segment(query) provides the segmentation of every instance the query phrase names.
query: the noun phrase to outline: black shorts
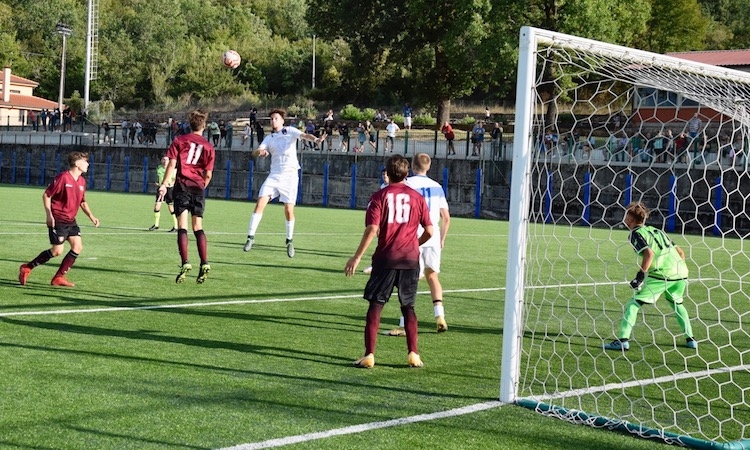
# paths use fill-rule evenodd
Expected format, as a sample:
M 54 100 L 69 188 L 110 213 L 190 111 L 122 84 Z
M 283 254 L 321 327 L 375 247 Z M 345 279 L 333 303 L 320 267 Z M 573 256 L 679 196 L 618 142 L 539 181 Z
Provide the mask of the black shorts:
M 174 210 L 175 216 L 181 215 L 183 211 L 188 211 L 193 217 L 202 217 L 205 207 L 205 199 L 202 191 L 200 194 L 191 191 L 183 190 L 179 184 L 177 184 L 174 189 Z
M 162 201 L 168 204 L 169 205 L 173 204 L 174 198 L 174 186 L 170 186 L 172 187 L 167 187 L 167 189 L 164 197 Z M 156 202 L 159 202 L 159 195 L 158 191 L 157 191 L 155 199 Z
M 70 223 L 60 223 L 56 222 L 54 227 L 48 227 L 49 241 L 51 245 L 62 245 L 70 236 L 80 236 L 80 229 L 76 222 Z
M 383 304 L 387 303 L 393 291 L 394 287 L 398 288 L 398 295 L 401 306 L 414 306 L 416 298 L 420 268 L 412 269 L 380 269 L 374 268 L 364 290 L 364 298 L 369 301 L 376 301 Z

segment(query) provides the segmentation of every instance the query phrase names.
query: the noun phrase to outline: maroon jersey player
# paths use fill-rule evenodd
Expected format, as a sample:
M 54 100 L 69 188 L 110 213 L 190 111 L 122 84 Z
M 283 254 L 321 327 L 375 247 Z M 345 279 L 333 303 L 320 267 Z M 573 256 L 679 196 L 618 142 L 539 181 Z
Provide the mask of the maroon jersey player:
M 207 240 L 203 229 L 202 220 L 205 207 L 204 192 L 211 180 L 214 166 L 215 152 L 214 148 L 202 135 L 208 115 L 199 109 L 189 114 L 190 133 L 175 138 L 166 153 L 169 160 L 159 192 L 160 200 L 166 194 L 168 181 L 176 170 L 174 190 L 174 211 L 178 224 L 177 236 L 178 250 L 182 261 L 179 273 L 176 278 L 177 283 L 184 282 L 187 272 L 193 268 L 188 260 L 188 212 L 192 220 L 192 229 L 196 240 L 200 264 L 199 274 L 196 280 L 199 284 L 204 282 L 210 270 L 207 257 Z
M 425 198 L 403 182 L 410 170 L 408 159 L 395 154 L 386 161 L 386 170 L 390 184 L 372 195 L 366 212 L 366 228 L 355 254 L 346 262 L 345 273 L 348 277 L 353 275 L 363 255 L 376 235 L 379 242 L 372 258 L 372 271 L 364 291 L 364 298 L 369 301 L 365 330 L 365 355 L 353 364 L 358 367 L 371 368 L 374 364 L 374 353 L 382 309 L 396 287 L 405 325 L 409 366 L 422 367 L 417 345 L 417 318 L 414 310 L 419 274 L 419 246 L 432 237 L 433 229 Z M 419 238 L 417 233 L 420 225 L 425 229 Z
M 80 230 L 76 221 L 76 217 L 79 207 L 97 228 L 100 222 L 92 213 L 85 198 L 86 181 L 82 174 L 86 173 L 89 167 L 88 154 L 75 151 L 68 155 L 69 170 L 58 175 L 45 190 L 42 197 L 51 248 L 42 252 L 31 261 L 20 266 L 18 279 L 21 285 L 25 285 L 32 270 L 38 266 L 63 253 L 65 240 L 69 242 L 70 249 L 63 259 L 51 282 L 52 286 L 60 286 L 73 287 L 73 283 L 67 280 L 65 275 L 75 262 L 82 250 L 82 242 Z

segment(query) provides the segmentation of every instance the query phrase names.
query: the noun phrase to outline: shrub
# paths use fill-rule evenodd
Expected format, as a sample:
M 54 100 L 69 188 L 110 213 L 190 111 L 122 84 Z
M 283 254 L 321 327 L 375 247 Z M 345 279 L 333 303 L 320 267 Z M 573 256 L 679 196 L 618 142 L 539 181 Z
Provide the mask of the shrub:
M 428 113 L 417 114 L 417 115 L 413 117 L 413 124 L 423 126 L 432 126 L 436 125 L 436 118 L 433 117 Z
M 377 113 L 376 109 L 370 108 L 365 108 L 362 113 L 363 115 L 361 119 L 359 120 L 370 120 L 370 121 L 374 120 L 375 116 Z
M 467 115 L 461 119 L 460 120 L 458 123 L 464 125 L 473 125 L 476 121 L 476 119 Z
M 339 111 L 339 116 L 342 120 L 355 121 L 360 121 L 364 119 L 363 112 L 358 108 L 351 104 L 347 104 L 344 108 Z
M 398 125 L 403 126 L 404 122 L 404 119 L 402 114 L 396 113 L 392 116 L 393 121 L 398 124 Z

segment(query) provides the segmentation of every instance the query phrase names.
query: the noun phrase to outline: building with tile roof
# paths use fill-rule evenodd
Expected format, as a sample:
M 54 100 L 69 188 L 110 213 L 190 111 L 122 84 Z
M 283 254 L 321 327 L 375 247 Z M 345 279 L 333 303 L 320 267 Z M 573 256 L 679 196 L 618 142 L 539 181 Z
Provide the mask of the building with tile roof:
M 33 95 L 33 90 L 37 87 L 39 83 L 33 81 L 16 75 L 12 75 L 10 68 L 5 68 L 0 74 L 0 126 L 16 126 L 29 125 L 28 114 L 31 110 L 37 113 L 44 109 L 53 110 L 58 107 L 57 102 L 52 101 L 39 97 Z

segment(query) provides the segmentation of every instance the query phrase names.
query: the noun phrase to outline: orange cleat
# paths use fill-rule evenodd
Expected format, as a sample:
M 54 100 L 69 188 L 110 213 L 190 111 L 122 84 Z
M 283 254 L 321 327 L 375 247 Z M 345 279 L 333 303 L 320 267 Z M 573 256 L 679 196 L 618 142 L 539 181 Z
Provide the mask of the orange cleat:
M 27 280 L 32 270 L 27 264 L 22 264 L 19 269 L 19 273 L 18 278 L 20 284 L 22 285 L 26 285 Z
M 70 287 L 74 287 L 76 285 L 75 284 L 69 281 L 62 275 L 58 276 L 55 276 L 51 281 L 51 285 L 56 286 Z

